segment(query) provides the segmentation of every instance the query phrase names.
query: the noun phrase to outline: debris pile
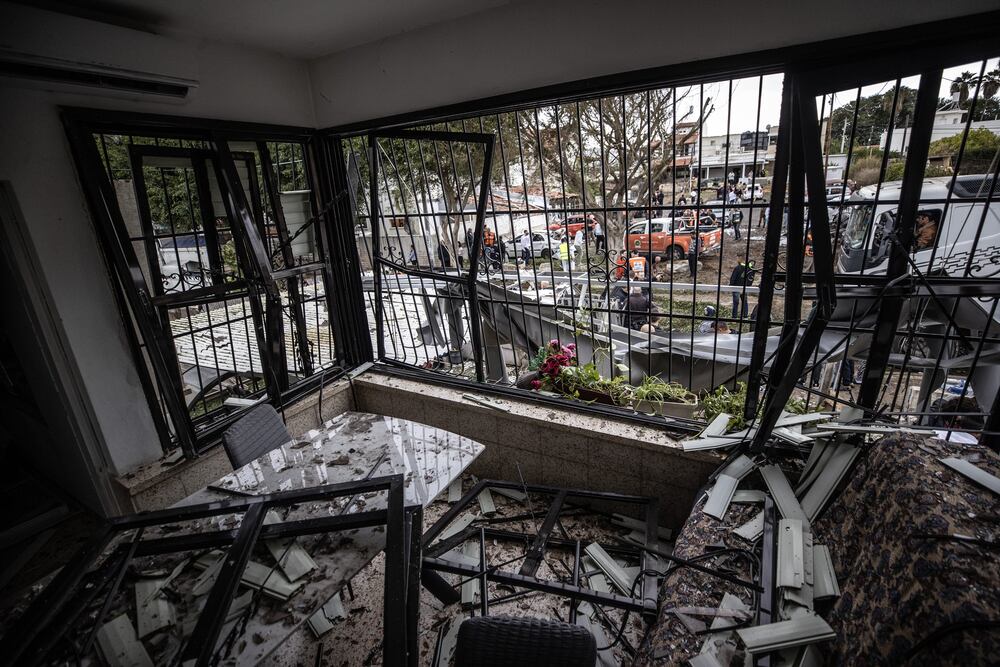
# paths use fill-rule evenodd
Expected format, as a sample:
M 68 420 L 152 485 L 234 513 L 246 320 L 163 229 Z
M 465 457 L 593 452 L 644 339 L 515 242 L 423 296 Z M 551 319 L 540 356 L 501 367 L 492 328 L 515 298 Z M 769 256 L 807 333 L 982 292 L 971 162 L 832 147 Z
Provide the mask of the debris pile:
M 600 665 L 628 664 L 645 629 L 640 614 L 592 601 L 571 601 L 567 591 L 576 586 L 594 593 L 634 598 L 635 609 L 642 609 L 642 572 L 647 524 L 631 516 L 577 502 L 570 491 L 568 499 L 557 489 L 541 494 L 536 487 L 492 486 L 466 477 L 464 489 L 461 479 L 450 487 L 445 502 L 434 503 L 430 509 L 447 514 L 441 527 L 425 547 L 425 564 L 430 560 L 457 594 L 453 602 L 439 592 L 429 601 L 435 611 L 421 619 L 421 627 L 433 631 L 436 640 L 422 644 L 422 662 L 443 666 L 450 665 L 460 624 L 465 618 L 480 614 L 526 616 L 564 621 L 584 626 L 595 636 Z M 659 527 L 656 538 L 657 549 L 669 555 L 671 531 Z M 662 569 L 661 563 L 646 555 L 646 568 Z M 652 603 L 656 590 L 655 575 L 646 592 Z M 484 565 L 490 576 L 486 578 L 469 573 L 483 571 Z
M 863 422 L 861 411 L 849 408 L 838 414 L 816 413 L 797 415 L 782 413 L 764 450 L 755 454 L 744 445 L 754 439 L 754 428 L 727 434 L 730 415 L 720 414 L 697 436 L 683 443 L 685 451 L 728 450 L 728 457 L 713 476 L 677 539 L 674 555 L 689 559 L 702 559 L 716 568 L 714 575 L 673 568 L 664 581 L 658 620 L 641 646 L 638 664 L 690 664 L 703 667 L 744 663 L 744 659 L 769 654 L 781 664 L 823 664 L 823 643 L 839 636 L 830 621 L 842 592 L 835 565 L 845 563 L 847 554 L 836 554 L 836 549 L 856 551 L 834 523 L 823 521 L 824 512 L 848 479 L 860 457 L 908 437 L 936 456 L 928 460 L 956 471 L 994 493 L 1000 493 L 1000 480 L 965 457 L 940 456 L 952 444 L 934 445 L 932 430 Z M 727 573 L 753 580 L 740 587 L 720 578 Z M 866 535 L 864 539 L 892 541 L 900 536 Z M 882 484 L 880 479 L 867 479 L 866 484 Z

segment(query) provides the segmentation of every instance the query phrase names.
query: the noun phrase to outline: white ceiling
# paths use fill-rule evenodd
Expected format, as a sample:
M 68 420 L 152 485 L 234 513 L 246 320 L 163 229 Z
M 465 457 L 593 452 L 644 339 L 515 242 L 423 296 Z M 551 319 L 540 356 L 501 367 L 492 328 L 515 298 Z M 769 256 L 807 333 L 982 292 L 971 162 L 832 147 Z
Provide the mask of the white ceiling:
M 523 0 L 128 0 L 14 0 L 37 7 L 160 33 L 196 37 L 271 51 L 295 58 L 312 59 L 429 26 Z

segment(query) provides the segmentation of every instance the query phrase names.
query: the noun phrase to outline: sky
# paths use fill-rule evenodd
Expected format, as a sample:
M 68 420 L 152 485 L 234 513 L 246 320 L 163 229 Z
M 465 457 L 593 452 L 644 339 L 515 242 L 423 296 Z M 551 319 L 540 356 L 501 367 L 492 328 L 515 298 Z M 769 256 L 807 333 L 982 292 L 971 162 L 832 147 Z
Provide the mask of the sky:
M 729 82 L 705 84 L 704 95 L 713 99 L 715 109 L 706 122 L 705 135 L 719 135 L 727 133 L 739 133 L 756 128 L 763 131 L 767 125 L 777 124 L 779 119 L 782 82 L 782 74 L 733 80 L 731 92 Z M 951 98 L 950 88 L 952 81 L 964 71 L 970 71 L 978 75 L 982 66 L 982 60 L 967 65 L 945 69 L 938 97 Z M 835 93 L 832 104 L 837 108 L 855 100 L 857 96 L 857 89 Z M 861 95 L 867 96 L 891 90 L 895 81 L 862 87 Z M 904 78 L 901 84 L 916 89 L 919 84 L 919 76 Z M 993 71 L 1000 61 L 995 58 L 987 61 L 986 72 Z M 830 103 L 827 99 L 824 115 L 829 115 Z M 758 117 L 758 99 L 760 99 L 759 122 Z M 731 102 L 727 120 L 727 105 Z

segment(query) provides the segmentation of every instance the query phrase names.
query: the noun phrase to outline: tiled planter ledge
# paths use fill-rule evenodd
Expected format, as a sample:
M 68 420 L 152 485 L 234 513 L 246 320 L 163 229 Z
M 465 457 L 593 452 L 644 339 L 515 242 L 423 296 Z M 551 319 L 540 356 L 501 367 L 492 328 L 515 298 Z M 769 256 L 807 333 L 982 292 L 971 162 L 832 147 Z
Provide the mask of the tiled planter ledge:
M 698 490 L 722 459 L 714 452 L 684 452 L 678 440 L 660 429 L 628 421 L 548 406 L 529 401 L 489 396 L 484 398 L 504 410 L 491 409 L 462 397 L 465 392 L 476 396 L 475 387 L 463 390 L 371 372 L 354 380 L 359 410 L 407 418 L 461 434 L 486 444 L 486 451 L 473 465 L 471 471 L 479 476 L 518 480 L 523 475 L 525 482 L 654 496 L 660 499 L 661 524 L 677 527 L 685 520 Z

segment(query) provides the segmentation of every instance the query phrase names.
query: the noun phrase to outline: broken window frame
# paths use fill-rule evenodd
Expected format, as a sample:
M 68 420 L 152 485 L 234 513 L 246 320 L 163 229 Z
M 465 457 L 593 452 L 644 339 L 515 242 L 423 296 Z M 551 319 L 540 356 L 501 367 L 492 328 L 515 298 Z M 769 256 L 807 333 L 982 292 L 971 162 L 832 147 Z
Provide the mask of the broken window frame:
M 148 286 L 126 229 L 115 193 L 94 140 L 95 135 L 129 135 L 193 141 L 207 148 L 178 150 L 211 162 L 234 236 L 243 236 L 236 244 L 244 276 L 241 285 L 250 298 L 251 320 L 259 343 L 265 399 L 280 409 L 338 377 L 362 360 L 343 354 L 339 343 L 356 335 L 345 329 L 337 287 L 343 279 L 335 276 L 335 221 L 330 212 L 337 200 L 332 197 L 326 170 L 327 157 L 311 129 L 73 108 L 63 108 L 62 116 L 77 170 L 107 264 L 115 296 L 140 380 L 165 452 L 179 445 L 190 459 L 217 443 L 222 431 L 240 416 L 241 409 L 197 428 L 184 401 L 169 325 L 157 314 L 158 308 L 197 294 L 157 294 L 158 285 Z M 235 169 L 235 162 L 252 158 L 250 154 L 230 150 L 229 142 L 253 142 L 261 159 L 263 193 L 275 212 L 273 224 L 277 229 L 282 259 L 288 259 L 288 235 L 276 189 L 269 173 L 269 142 L 286 142 L 301 145 L 303 154 L 302 174 L 312 194 L 312 224 L 315 229 L 317 261 L 275 270 L 261 232 L 265 223 L 256 198 L 248 196 Z M 330 321 L 334 357 L 318 367 L 310 361 L 301 301 L 297 304 L 297 280 L 309 272 L 322 277 L 325 289 L 322 296 Z M 289 318 L 297 337 L 302 378 L 291 385 L 287 374 L 281 307 L 274 284 L 277 279 L 289 281 Z M 210 300 L 234 297 L 230 287 L 213 285 L 203 297 Z M 171 152 L 165 147 L 142 147 L 137 153 Z
M 85 576 L 111 564 L 101 576 L 111 582 L 93 626 L 94 632 L 102 625 L 128 565 L 134 557 L 183 552 L 211 548 L 228 548 L 224 563 L 182 653 L 181 660 L 202 666 L 217 663 L 217 643 L 228 611 L 253 548 L 260 539 L 276 539 L 378 526 L 386 527 L 382 658 L 386 665 L 416 664 L 418 653 L 416 649 L 421 550 L 414 536 L 420 536 L 423 508 L 405 505 L 403 474 L 375 478 L 166 509 L 115 518 L 100 525 L 92 537 L 39 594 L 0 643 L 0 653 L 13 664 L 37 664 L 43 662 L 80 617 L 80 613 L 94 600 L 83 587 Z M 321 502 L 373 492 L 386 492 L 387 508 L 268 524 L 264 524 L 268 510 L 310 502 Z M 143 529 L 219 515 L 243 514 L 239 528 L 140 540 Z M 137 536 L 106 552 L 114 537 L 126 531 L 137 531 Z
M 483 133 L 419 130 L 374 131 L 367 136 L 370 170 L 369 195 L 372 208 L 370 218 L 372 237 L 377 345 L 377 360 L 390 364 L 400 363 L 386 354 L 385 346 L 385 320 L 382 283 L 383 278 L 392 274 L 456 285 L 463 290 L 475 359 L 476 380 L 481 383 L 485 380 L 482 330 L 477 283 L 479 263 L 483 258 L 483 236 L 487 198 L 490 188 L 489 180 L 492 166 L 494 135 Z M 385 224 L 385 214 L 380 204 L 380 175 L 387 187 L 388 181 L 382 168 L 381 143 L 382 139 L 418 142 L 443 142 L 452 150 L 451 144 L 482 145 L 484 156 L 478 187 L 473 182 L 473 194 L 476 199 L 475 223 L 472 231 L 474 242 L 467 250 L 469 265 L 465 275 L 453 276 L 408 267 L 403 257 L 397 259 L 381 242 L 381 231 Z M 395 161 L 395 151 L 390 142 L 391 162 Z
M 380 128 L 410 128 L 459 121 L 503 113 L 545 105 L 568 103 L 587 97 L 628 94 L 655 86 L 677 86 L 778 72 L 799 73 L 800 82 L 818 95 L 858 85 L 858 67 L 866 67 L 867 82 L 895 80 L 901 71 L 919 71 L 965 64 L 996 55 L 994 36 L 1000 20 L 995 12 L 970 18 L 948 20 L 727 58 L 675 65 L 550 86 L 485 99 L 340 125 L 322 130 L 332 153 L 340 158 L 341 172 L 346 174 L 348 161 L 342 142 Z M 761 301 L 768 300 L 766 318 L 759 314 L 760 321 L 769 321 L 774 286 L 785 287 L 791 282 L 807 282 L 803 297 L 812 298 L 815 276 L 797 271 L 793 277 L 774 261 L 770 269 L 761 271 Z M 755 341 L 749 374 L 747 414 L 752 416 L 763 398 L 760 391 L 765 354 L 764 341 Z M 477 383 L 477 390 L 551 404 L 566 403 L 560 399 L 490 383 Z M 969 296 L 997 294 L 997 281 L 950 280 L 946 288 Z M 783 117 L 776 142 L 779 156 L 775 164 L 775 172 L 787 173 L 791 138 L 789 123 Z M 394 366 L 385 369 L 400 375 L 456 386 L 468 382 L 438 373 Z M 657 418 L 639 414 L 627 414 L 628 418 L 684 431 L 699 430 L 683 420 Z M 841 406 L 857 406 L 850 396 L 830 395 L 799 383 L 793 386 L 815 400 L 828 399 Z M 1000 440 L 1000 399 L 990 413 L 984 435 Z M 578 409 L 621 417 L 622 411 L 604 406 L 574 404 Z M 819 356 L 814 347 L 812 355 L 802 348 L 798 358 L 816 360 Z M 828 293 L 842 293 L 843 276 L 833 276 L 837 289 Z M 889 417 L 930 414 L 906 412 L 888 412 Z M 909 288 L 914 295 L 932 288 L 920 285 Z M 337 186 L 350 192 L 349 178 L 342 179 Z M 812 162 L 816 152 L 808 136 L 810 158 Z M 821 322 L 814 323 L 812 334 L 824 329 Z M 867 289 L 886 290 L 884 279 L 881 286 Z M 350 221 L 353 212 L 343 212 Z M 864 286 L 852 288 L 860 293 Z
M 944 68 L 996 58 L 1000 51 L 991 40 L 973 36 L 942 49 L 923 49 L 916 47 L 872 57 L 859 54 L 839 63 L 790 67 L 786 72 L 773 185 L 769 211 L 758 317 L 769 321 L 776 279 L 780 277 L 786 288 L 784 324 L 772 367 L 782 369 L 781 374 L 764 372 L 766 330 L 757 328 L 749 373 L 745 418 L 758 428 L 749 451 L 763 451 L 773 428 L 811 359 L 815 359 L 821 334 L 829 322 L 838 297 L 873 292 L 865 283 L 854 287 L 841 285 L 835 272 L 830 223 L 825 201 L 807 198 L 806 191 L 825 192 L 825 157 L 819 141 L 820 126 L 816 114 L 816 98 L 886 80 L 901 81 L 905 76 L 921 75 L 898 207 L 896 234 L 900 241 L 892 247 L 888 270 L 877 293 L 883 300 L 879 309 L 863 383 L 857 403 L 845 403 L 863 408 L 868 418 L 879 415 L 879 392 L 886 374 L 894 341 L 899 335 L 900 316 L 907 293 L 918 294 L 924 285 L 933 299 L 935 290 L 910 259 L 916 212 L 922 207 L 921 190 L 942 73 Z M 802 265 L 805 213 L 808 208 L 815 258 L 814 274 L 808 277 L 816 303 L 800 334 L 804 274 Z M 973 298 L 985 294 L 1000 296 L 1000 281 L 994 279 L 965 279 L 949 287 L 958 298 Z M 778 253 L 786 186 L 788 190 L 788 268 L 779 274 Z M 1000 448 L 999 392 L 982 433 L 992 448 Z M 908 288 L 885 290 L 914 269 Z M 765 385 L 763 408 L 758 418 L 759 389 Z

